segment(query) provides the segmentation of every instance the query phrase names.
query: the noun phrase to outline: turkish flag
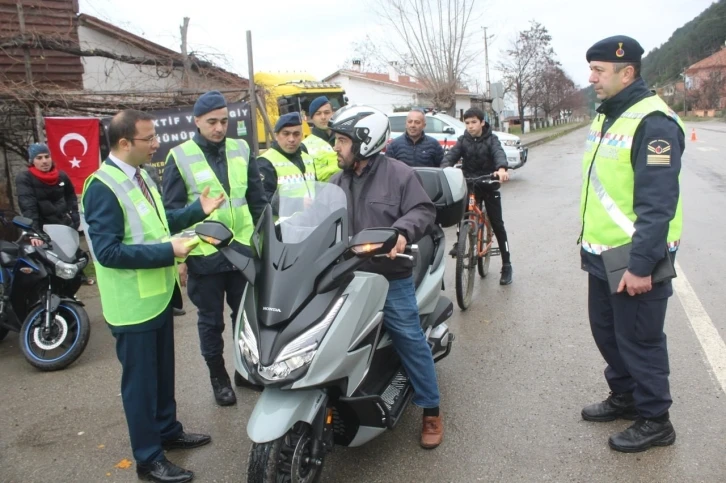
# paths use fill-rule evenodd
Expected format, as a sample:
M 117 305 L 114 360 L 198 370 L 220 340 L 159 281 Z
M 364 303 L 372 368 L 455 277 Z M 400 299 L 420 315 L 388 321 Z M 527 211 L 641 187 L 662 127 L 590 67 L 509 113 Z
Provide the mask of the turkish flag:
M 48 145 L 52 159 L 58 169 L 65 172 L 71 180 L 77 194 L 81 194 L 86 179 L 100 167 L 99 118 L 68 118 L 46 117 L 45 123 Z

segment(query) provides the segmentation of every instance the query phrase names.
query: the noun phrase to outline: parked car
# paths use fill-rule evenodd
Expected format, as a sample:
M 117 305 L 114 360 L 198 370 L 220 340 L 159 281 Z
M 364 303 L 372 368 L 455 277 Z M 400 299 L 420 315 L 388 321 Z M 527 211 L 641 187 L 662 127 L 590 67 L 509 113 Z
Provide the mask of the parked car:
M 426 117 L 426 134 L 436 138 L 446 151 L 455 144 L 458 138 L 466 132 L 466 127 L 464 123 L 453 117 L 442 113 L 433 114 L 429 113 Z M 494 131 L 494 133 L 499 139 L 505 151 L 509 165 L 509 169 L 518 169 L 526 163 L 528 155 L 528 148 L 521 146 L 521 141 L 518 136 L 502 132 Z M 405 133 L 405 127 L 407 114 L 406 112 L 388 114 L 391 127 L 391 140 Z

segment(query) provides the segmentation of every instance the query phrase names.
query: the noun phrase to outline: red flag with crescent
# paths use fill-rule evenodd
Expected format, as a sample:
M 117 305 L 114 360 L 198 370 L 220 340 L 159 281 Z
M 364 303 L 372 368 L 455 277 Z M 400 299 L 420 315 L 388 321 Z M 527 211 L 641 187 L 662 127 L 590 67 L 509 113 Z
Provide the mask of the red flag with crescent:
M 71 180 L 77 194 L 81 194 L 85 180 L 100 167 L 99 120 L 96 118 L 67 118 L 47 117 L 45 121 L 47 140 L 52 159 L 58 169 L 65 172 Z

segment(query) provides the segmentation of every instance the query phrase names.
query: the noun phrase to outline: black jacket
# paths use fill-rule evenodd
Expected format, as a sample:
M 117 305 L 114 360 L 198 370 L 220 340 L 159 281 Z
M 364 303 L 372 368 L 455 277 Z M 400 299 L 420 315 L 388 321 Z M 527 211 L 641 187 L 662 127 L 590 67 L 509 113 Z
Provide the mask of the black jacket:
M 407 239 L 408 243 L 416 243 L 433 228 L 436 215 L 435 207 L 412 169 L 402 162 L 378 154 L 369 164 L 361 175 L 365 177 L 358 199 L 354 199 L 352 185 L 355 174 L 351 171 L 343 171 L 336 174 L 330 179 L 330 183 L 340 186 L 346 194 L 348 201 L 348 210 L 350 226 L 350 234 L 354 235 L 366 228 L 385 227 L 395 227 Z M 412 264 L 406 259 L 381 259 L 367 263 L 360 270 L 383 274 L 389 280 L 405 278 L 412 275 Z
M 42 182 L 28 170 L 18 174 L 16 178 L 16 187 L 19 206 L 22 216 L 32 219 L 35 229 L 41 229 L 44 224 L 61 224 L 78 229 L 80 221 L 78 207 L 78 202 L 74 187 L 66 173 L 62 171 L 59 172 L 59 182 L 55 185 L 49 185 Z
M 685 135 L 676 122 L 662 113 L 656 112 L 645 118 L 639 126 L 635 134 L 631 150 L 631 161 L 634 171 L 634 196 L 633 205 L 636 216 L 635 229 L 628 270 L 635 275 L 640 276 L 650 275 L 656 263 L 664 257 L 669 224 L 675 215 L 680 191 L 678 176 L 681 168 L 681 157 L 685 147 Z M 603 136 L 613 123 L 629 108 L 644 98 L 655 95 L 647 87 L 643 80 L 639 79 L 612 98 L 603 102 L 598 109 L 598 116 L 606 116 L 602 132 Z M 648 144 L 658 140 L 667 141 L 672 147 L 669 166 L 647 166 Z M 601 257 L 581 250 L 582 268 L 598 278 L 606 279 Z
M 181 209 L 187 206 L 187 188 L 173 158 L 170 153 L 166 163 L 163 176 L 163 193 L 164 206 L 167 211 Z M 194 141 L 200 147 L 207 161 L 225 190 L 227 197 L 229 197 L 230 186 L 228 176 L 225 141 L 218 143 L 209 142 L 198 133 L 194 136 Z M 255 225 L 268 202 L 264 192 L 256 160 L 251 157 L 248 164 L 246 200 Z M 190 273 L 203 275 L 236 270 L 221 253 L 217 253 L 207 256 L 192 256 L 187 258 L 187 264 Z M 232 248 L 250 257 L 252 253 L 247 247 L 233 241 Z
M 475 138 L 466 132 L 448 152 L 444 157 L 442 167 L 452 166 L 462 159 L 462 170 L 465 177 L 470 178 L 490 174 L 502 168 L 507 168 L 508 164 L 506 155 L 497 136 L 493 134 L 490 124 L 485 123 L 482 136 Z
M 410 166 L 423 167 L 440 167 L 444 154 L 443 148 L 436 139 L 424 133 L 416 143 L 409 137 L 407 133 L 406 133 L 393 140 L 386 149 L 386 156 L 403 162 Z
M 260 173 L 268 200 L 271 201 L 277 188 L 277 173 L 271 162 L 267 159 L 264 153 L 257 158 Z M 280 153 L 300 170 L 303 175 L 307 172 L 301 154 L 303 151 L 307 153 L 307 149 L 304 144 L 301 144 L 297 151 L 293 154 L 289 154 L 282 150 L 277 142 L 274 142 L 270 149 L 273 149 Z

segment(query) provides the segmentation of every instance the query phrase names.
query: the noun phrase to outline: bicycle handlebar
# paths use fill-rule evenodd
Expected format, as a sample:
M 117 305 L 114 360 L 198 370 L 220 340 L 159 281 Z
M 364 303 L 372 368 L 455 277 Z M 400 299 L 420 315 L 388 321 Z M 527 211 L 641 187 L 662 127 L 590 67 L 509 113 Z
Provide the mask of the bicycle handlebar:
M 491 173 L 489 174 L 483 175 L 478 177 L 470 178 L 466 178 L 464 179 L 468 182 L 487 181 L 491 181 L 494 182 L 499 180 L 499 176 L 498 173 Z

